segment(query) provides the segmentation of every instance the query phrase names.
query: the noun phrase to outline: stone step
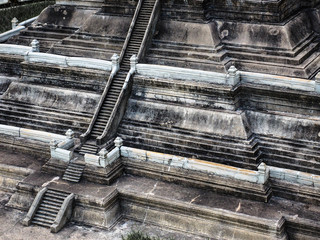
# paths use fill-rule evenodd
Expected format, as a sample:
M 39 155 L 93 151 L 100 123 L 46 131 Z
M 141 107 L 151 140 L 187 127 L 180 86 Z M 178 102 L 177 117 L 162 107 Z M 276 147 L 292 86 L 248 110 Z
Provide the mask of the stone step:
M 21 36 L 31 36 L 37 39 L 38 38 L 40 37 L 41 38 L 57 39 L 58 40 L 65 38 L 69 36 L 69 34 L 63 33 L 53 32 L 39 31 L 35 31 L 27 29 L 29 30 L 25 31 L 21 31 Z
M 40 207 L 43 207 L 43 209 L 50 209 L 54 211 L 59 211 L 60 209 L 60 207 L 53 205 L 47 203 L 41 202 Z
M 64 197 L 64 198 L 68 196 L 69 194 L 69 193 L 57 190 L 49 189 L 46 191 L 46 194 L 50 194 L 48 193 L 55 195 L 55 196 Z
M 258 152 L 251 149 L 244 149 L 244 145 L 238 145 L 234 147 L 221 145 L 213 141 L 206 140 L 206 141 L 196 138 L 192 138 L 192 136 L 178 136 L 178 134 L 172 134 L 172 136 L 169 132 L 159 131 L 154 131 L 151 129 L 136 128 L 129 126 L 127 129 L 120 128 L 120 133 L 129 137 L 133 137 L 141 139 L 151 139 L 156 140 L 165 144 L 178 144 L 182 146 L 187 146 L 187 148 L 201 149 L 202 151 L 206 151 L 208 155 L 211 151 L 213 153 L 219 150 L 219 154 L 220 153 L 227 156 L 228 155 L 234 156 L 234 155 L 246 157 L 258 157 Z
M 50 200 L 51 201 L 43 199 L 42 202 L 44 204 L 46 204 L 52 206 L 61 207 L 62 203 L 53 202 Z
M 80 166 L 74 165 L 69 164 L 67 168 L 69 170 L 77 170 L 75 171 L 79 170 L 82 171 L 84 168 L 84 166 Z
M 26 103 L 13 100 L 5 99 L 0 99 L 0 105 L 6 106 L 15 107 L 18 109 L 25 111 L 43 112 L 43 113 L 55 115 L 60 115 L 64 118 L 66 114 L 65 110 L 63 110 L 55 108 L 50 108 L 42 106 L 35 105 L 30 103 Z M 73 117 L 81 119 L 86 118 L 90 118 L 91 116 L 92 115 L 84 112 L 77 112 L 69 110 L 68 109 L 68 114 L 72 115 Z
M 254 161 L 255 160 L 248 162 L 247 158 L 243 160 L 245 161 L 241 161 L 228 158 L 222 158 L 204 155 L 203 156 L 203 152 L 195 153 L 190 152 L 192 151 L 184 151 L 183 148 L 179 149 L 179 146 L 175 146 L 172 148 L 168 148 L 168 145 L 164 146 L 161 145 L 161 142 L 159 142 L 152 140 L 148 139 L 144 141 L 138 142 L 130 141 L 126 141 L 126 136 L 121 134 L 118 135 L 123 138 L 126 142 L 126 146 L 142 149 L 157 152 L 168 154 L 176 155 L 184 157 L 200 159 L 205 161 L 219 163 L 236 167 L 253 170 L 257 170 L 257 165 L 259 164 Z
M 188 44 L 184 43 L 170 42 L 158 40 L 154 40 L 153 39 L 152 44 L 150 49 L 170 49 L 178 51 L 182 51 L 199 52 L 197 53 L 201 52 L 204 53 L 211 52 L 213 51 L 211 46 L 203 46 Z
M 79 150 L 79 154 L 85 155 L 86 154 L 96 154 L 97 151 L 82 150 L 81 150 Z M 98 137 L 98 136 L 99 135 L 95 136 Z
M 18 115 L 14 115 L 4 114 L 0 110 L 0 123 L 2 123 L 8 125 L 12 125 L 14 126 L 27 128 L 49 132 L 54 132 L 60 134 L 64 134 L 66 129 L 72 129 L 76 132 L 84 132 L 86 129 L 86 127 L 76 127 L 72 124 L 65 124 L 57 122 L 36 119 L 33 117 L 34 118 L 23 117 Z
M 115 52 L 114 50 L 110 49 L 111 50 L 101 49 L 96 49 L 82 48 L 74 46 L 67 46 L 59 45 L 55 44 L 48 52 L 54 54 L 67 56 L 72 57 L 94 58 L 102 60 L 110 59 L 110 58 Z
M 53 215 L 57 216 L 56 215 L 59 211 L 59 209 L 55 209 L 47 207 L 45 207 L 41 205 L 40 205 L 38 209 L 38 211 L 45 213 L 49 215 Z
M 50 221 L 54 221 L 56 218 L 56 216 L 52 216 L 48 215 L 45 213 L 46 214 L 40 213 L 38 210 L 36 214 L 35 213 L 35 218 L 39 218 L 44 219 Z
M 52 193 L 51 193 L 47 191 L 45 194 L 45 196 L 58 199 L 64 200 L 67 195 L 63 196 L 65 195 L 61 196 L 63 195 L 59 195 Z
M 78 182 L 80 180 L 81 176 L 80 177 L 77 175 L 66 173 L 65 173 L 62 179 L 66 180 L 69 179 L 73 180 Z
M 107 119 L 109 119 L 110 115 L 112 111 L 113 110 L 109 110 L 107 111 L 101 110 L 101 112 L 99 112 L 99 117 Z
M 54 32 L 70 34 L 74 33 L 78 28 L 70 27 L 65 27 L 59 26 L 59 28 L 55 27 L 44 26 L 38 27 L 29 26 L 28 29 L 29 30 L 37 31 L 48 32 Z
M 15 120 L 17 118 L 26 119 L 30 119 L 30 122 L 43 122 L 54 123 L 61 126 L 70 126 L 74 125 L 75 121 L 79 124 L 78 130 L 79 129 L 85 128 L 88 124 L 85 122 L 76 120 L 76 119 L 72 120 L 71 116 L 65 117 L 67 118 L 62 118 L 44 114 L 38 113 L 30 113 L 22 111 L 16 111 L 15 109 L 9 110 L 10 109 L 5 109 L 0 106 L 0 117 L 4 117 L 7 116 L 9 120 L 10 118 Z
M 67 46 L 74 47 L 78 49 L 82 49 L 93 48 L 89 50 L 97 50 L 101 51 L 108 50 L 117 50 L 121 51 L 122 46 L 124 42 L 125 41 L 121 41 L 117 42 L 115 41 L 113 42 L 107 39 L 100 39 L 97 41 L 91 39 L 89 40 L 82 39 L 66 38 L 68 39 L 63 39 L 62 42 L 60 46 L 65 47 Z
M 84 164 L 72 163 L 71 161 L 67 167 L 64 174 L 62 179 L 65 180 L 73 182 L 79 182 L 81 178 L 83 171 L 85 167 L 85 165 Z M 87 151 L 86 148 L 81 148 L 79 152 L 82 151 L 82 152 L 86 152 Z M 90 149 L 89 151 L 91 151 Z M 91 150 L 91 147 L 90 148 Z
M 211 66 L 212 69 L 212 64 L 217 64 L 217 62 L 215 61 L 203 59 L 199 59 L 187 57 L 184 58 L 171 56 L 161 55 L 152 54 L 148 54 L 146 57 L 146 61 L 151 64 L 154 64 L 160 61 L 164 62 L 163 63 L 162 65 L 166 65 L 180 67 L 186 67 L 188 63 L 188 68 L 203 70 L 209 70 Z M 220 61 L 223 61 L 222 57 Z
M 192 51 L 188 50 L 181 50 L 169 49 L 165 49 L 149 48 L 148 53 L 148 54 L 165 56 L 169 57 L 190 58 L 206 60 L 215 61 L 221 61 L 223 57 L 220 53 L 218 54 L 213 52 L 209 52 L 203 53 L 195 51 L 197 50 Z
M 81 151 L 91 153 L 96 153 L 96 152 L 98 148 L 84 148 L 82 149 L 81 150 Z
M 98 134 L 99 137 L 103 132 L 104 128 L 103 127 L 101 128 L 98 126 L 96 127 L 92 130 L 93 135 L 94 134 Z
M 78 174 L 82 174 L 82 169 L 80 170 L 78 169 L 76 170 L 69 168 L 67 170 L 68 175 L 69 174 L 76 174 L 76 175 Z
M 173 142 L 164 140 L 158 137 L 153 137 L 151 136 L 147 137 L 143 135 L 140 137 L 132 137 L 128 135 L 124 135 L 120 130 L 120 134 L 126 141 L 126 143 L 136 145 L 136 146 L 140 144 L 149 145 L 149 144 L 153 146 L 163 148 L 167 148 L 172 154 L 176 151 L 185 153 L 184 156 L 188 155 L 189 157 L 193 157 L 200 159 L 206 158 L 207 159 L 212 159 L 212 161 L 218 160 L 216 161 L 222 162 L 228 159 L 228 161 L 236 162 L 243 163 L 241 162 L 255 163 L 260 156 L 258 154 L 255 158 L 252 154 L 244 155 L 239 155 L 235 150 L 235 153 L 229 152 L 224 152 L 218 148 L 214 149 L 204 149 L 188 145 L 188 144 L 181 141 Z M 174 155 L 179 155 L 178 153 Z
M 34 216 L 36 217 L 34 217 L 32 222 L 39 222 L 46 223 L 52 225 L 54 221 L 55 220 L 50 220 L 45 218 Z
M 43 200 L 54 202 L 60 204 L 62 204 L 64 200 L 65 199 L 51 197 L 46 195 L 43 197 Z
M 244 140 L 224 137 L 214 136 L 210 134 L 197 132 L 195 131 L 178 128 L 171 126 L 170 131 L 165 127 L 161 126 L 157 124 L 149 123 L 134 121 L 134 122 L 129 119 L 123 119 L 121 124 L 124 128 L 143 129 L 146 131 L 150 130 L 151 132 L 157 131 L 157 134 L 166 136 L 166 135 L 170 136 L 174 136 L 179 139 L 189 139 L 189 138 L 193 141 L 198 142 L 202 142 L 214 145 L 221 145 L 226 147 L 230 146 L 233 148 L 242 147 L 244 143 L 247 146 L 246 150 L 250 150 L 256 146 L 258 142 L 254 137 L 248 140 Z
M 56 218 L 58 212 L 56 213 L 54 213 L 49 211 L 39 210 L 38 208 L 37 214 L 39 214 L 41 216 L 48 216 L 54 219 Z
M 81 178 L 82 172 L 72 172 L 67 169 L 65 172 L 63 177 L 67 177 L 76 178 L 76 179 Z
M 81 180 L 79 179 L 75 179 L 67 177 L 64 177 L 61 179 L 66 180 L 72 182 L 77 183 Z
M 37 225 L 45 227 L 50 228 L 52 224 L 43 222 L 42 221 L 32 220 L 32 223 Z

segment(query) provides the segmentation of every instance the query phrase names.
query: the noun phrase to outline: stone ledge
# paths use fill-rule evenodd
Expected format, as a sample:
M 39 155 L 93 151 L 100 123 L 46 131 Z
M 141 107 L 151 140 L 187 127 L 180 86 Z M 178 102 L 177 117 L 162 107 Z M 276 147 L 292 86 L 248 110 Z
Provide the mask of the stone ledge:
M 264 184 L 256 184 L 244 181 L 227 178 L 207 173 L 196 171 L 188 170 L 180 168 L 167 166 L 163 164 L 143 161 L 132 160 L 128 158 L 121 157 L 125 167 L 125 172 L 130 174 L 158 179 L 165 181 L 179 183 L 189 186 L 200 188 L 209 189 L 213 191 L 241 197 L 258 201 L 266 202 L 270 199 L 272 192 L 269 181 Z
M 233 237 L 241 239 L 284 239 L 288 239 L 284 229 L 284 219 L 280 218 L 277 220 L 264 219 L 220 209 L 210 209 L 193 205 L 178 201 L 173 201 L 156 197 L 150 195 L 146 196 L 142 196 L 136 193 L 124 192 L 120 192 L 122 201 L 122 207 L 126 218 L 132 219 L 146 223 L 154 224 L 162 227 L 166 227 L 174 230 L 190 232 L 194 234 L 198 234 L 205 237 L 217 236 L 218 233 L 222 234 L 218 239 L 230 239 Z M 223 234 L 221 230 L 223 227 Z

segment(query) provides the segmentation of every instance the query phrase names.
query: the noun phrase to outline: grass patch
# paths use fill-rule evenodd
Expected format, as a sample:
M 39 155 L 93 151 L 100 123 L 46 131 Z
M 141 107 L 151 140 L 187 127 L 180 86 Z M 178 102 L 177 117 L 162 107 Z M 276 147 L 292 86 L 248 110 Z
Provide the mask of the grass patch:
M 134 231 L 134 230 L 131 232 L 126 236 L 122 236 L 122 240 L 174 240 L 173 238 L 167 239 L 162 239 L 159 237 L 152 237 L 147 234 L 140 231 Z

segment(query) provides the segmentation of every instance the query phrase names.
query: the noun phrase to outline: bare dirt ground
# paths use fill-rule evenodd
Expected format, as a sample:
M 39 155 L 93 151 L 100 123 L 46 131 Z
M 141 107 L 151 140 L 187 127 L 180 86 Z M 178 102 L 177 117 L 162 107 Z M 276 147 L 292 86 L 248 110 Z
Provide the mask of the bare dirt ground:
M 128 220 L 124 220 L 118 224 L 112 229 L 108 231 L 105 229 L 94 228 L 94 227 L 81 226 L 71 222 L 58 233 L 56 234 L 50 233 L 49 229 L 33 225 L 29 227 L 24 226 L 19 222 L 22 220 L 26 213 L 18 210 L 5 207 L 5 204 L 8 202 L 11 195 L 10 193 L 0 191 L 0 240 L 62 240 L 66 239 L 77 240 L 120 240 L 130 232 L 133 230 L 139 230 L 152 236 L 160 237 L 162 239 L 189 240 L 202 240 L 205 238 L 201 238 L 190 235 L 185 235 L 181 233 L 174 232 L 161 229 L 155 226 L 151 226 Z

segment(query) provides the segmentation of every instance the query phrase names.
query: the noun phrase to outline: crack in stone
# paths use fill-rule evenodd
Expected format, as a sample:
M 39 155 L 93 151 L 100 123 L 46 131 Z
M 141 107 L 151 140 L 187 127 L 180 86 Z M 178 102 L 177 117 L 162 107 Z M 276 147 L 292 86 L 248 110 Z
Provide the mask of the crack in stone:
M 200 197 L 200 195 L 197 196 L 190 201 L 189 204 L 192 204 L 196 199 Z

